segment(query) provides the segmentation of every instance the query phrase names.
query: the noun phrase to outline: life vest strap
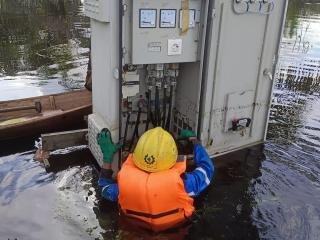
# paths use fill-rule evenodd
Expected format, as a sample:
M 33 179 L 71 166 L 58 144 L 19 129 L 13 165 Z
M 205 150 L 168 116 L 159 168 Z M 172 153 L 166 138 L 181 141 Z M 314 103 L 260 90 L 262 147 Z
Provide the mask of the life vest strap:
M 140 212 L 135 211 L 131 210 L 126 210 L 126 212 L 127 214 L 134 215 L 147 218 L 156 219 L 170 215 L 175 214 L 179 212 L 179 209 L 174 209 L 176 210 L 171 210 L 167 212 L 156 214 L 152 214 Z

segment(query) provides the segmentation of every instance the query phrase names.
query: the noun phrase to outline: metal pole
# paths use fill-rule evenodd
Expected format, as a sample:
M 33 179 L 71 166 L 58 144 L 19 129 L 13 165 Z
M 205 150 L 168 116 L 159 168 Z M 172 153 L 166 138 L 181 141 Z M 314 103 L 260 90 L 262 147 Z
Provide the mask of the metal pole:
M 119 77 L 119 107 L 119 140 L 121 143 L 122 133 L 122 89 L 123 75 L 122 77 L 123 71 L 123 64 L 122 60 L 123 56 L 123 30 L 123 1 L 119 0 L 119 63 L 118 67 Z M 118 164 L 119 171 L 122 165 L 122 152 L 123 148 L 122 146 L 119 150 L 118 155 L 119 157 Z

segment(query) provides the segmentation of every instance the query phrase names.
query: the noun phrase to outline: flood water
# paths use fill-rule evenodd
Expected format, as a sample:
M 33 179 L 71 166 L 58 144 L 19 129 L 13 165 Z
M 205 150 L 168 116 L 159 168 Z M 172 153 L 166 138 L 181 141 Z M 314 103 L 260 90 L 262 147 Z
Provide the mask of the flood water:
M 67 155 L 62 152 L 54 152 L 54 158 L 58 167 L 48 174 L 39 163 L 33 160 L 34 151 L 29 143 L 18 143 L 10 149 L 0 149 L 0 239 L 21 239 L 25 240 L 50 239 L 201 239 L 319 239 L 320 233 L 320 68 L 320 4 L 308 4 L 303 1 L 291 0 L 283 39 L 268 133 L 268 140 L 264 146 L 259 146 L 217 159 L 215 180 L 208 190 L 196 201 L 197 211 L 191 224 L 179 229 L 159 235 L 155 235 L 132 228 L 119 219 L 117 207 L 102 199 L 96 184 L 97 174 L 95 166 L 90 163 L 90 155 L 86 149 Z M 90 32 L 88 20 L 83 15 L 81 1 L 40 1 L 0 0 L 0 100 L 64 91 L 80 86 L 86 67 L 89 43 L 88 36 Z M 72 167 L 66 166 L 67 156 L 73 161 Z
M 1 15 L 0 22 L 0 101 L 57 93 L 73 89 L 82 87 L 84 82 L 87 65 L 89 50 L 90 23 L 83 13 L 83 8 L 80 0 L 72 0 L 66 1 L 62 0 L 26 0 L 22 1 L 18 0 L 0 0 L 0 11 Z

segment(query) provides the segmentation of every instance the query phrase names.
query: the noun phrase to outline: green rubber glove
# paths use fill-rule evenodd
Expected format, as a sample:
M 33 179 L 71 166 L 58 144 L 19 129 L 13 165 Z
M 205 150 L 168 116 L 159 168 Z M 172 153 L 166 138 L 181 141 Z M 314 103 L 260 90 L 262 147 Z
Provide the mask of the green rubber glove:
M 113 143 L 110 131 L 108 129 L 104 129 L 98 134 L 97 139 L 97 141 L 100 147 L 103 154 L 103 159 L 104 163 L 110 164 L 112 163 L 114 154 L 120 149 L 121 146 L 122 145 Z
M 187 139 L 196 137 L 196 135 L 194 131 L 190 130 L 181 130 L 179 137 L 179 138 L 183 139 Z

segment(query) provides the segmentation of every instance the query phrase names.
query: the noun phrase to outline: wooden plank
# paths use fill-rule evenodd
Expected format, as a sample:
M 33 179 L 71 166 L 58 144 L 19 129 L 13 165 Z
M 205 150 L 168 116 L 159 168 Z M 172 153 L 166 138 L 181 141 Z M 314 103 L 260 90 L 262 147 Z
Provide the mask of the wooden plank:
M 61 149 L 69 147 L 83 145 L 87 145 L 87 141 L 86 136 L 88 132 L 88 129 L 83 129 L 79 130 L 62 132 L 47 134 L 43 134 L 41 135 L 42 141 L 42 149 L 45 151 L 51 151 L 59 149 Z
M 68 111 L 64 111 L 56 112 L 56 114 L 50 115 L 44 114 L 40 117 L 33 116 L 33 118 L 20 123 L 2 126 L 0 124 L 0 141 L 3 141 L 25 137 L 29 137 L 33 136 L 37 137 L 43 134 L 52 133 L 60 131 L 79 129 L 85 128 L 88 126 L 83 119 L 83 117 L 92 113 L 92 106 L 90 105 L 88 106 L 84 106 L 80 108 L 74 109 Z M 0 116 L 1 119 L 1 113 Z

